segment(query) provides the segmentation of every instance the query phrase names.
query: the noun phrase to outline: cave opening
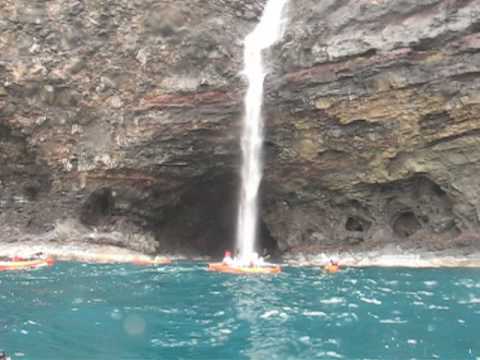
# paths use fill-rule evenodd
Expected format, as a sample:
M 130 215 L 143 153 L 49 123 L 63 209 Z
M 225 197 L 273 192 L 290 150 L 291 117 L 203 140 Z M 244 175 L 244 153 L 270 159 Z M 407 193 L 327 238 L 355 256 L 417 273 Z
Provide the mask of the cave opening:
M 393 230 L 396 235 L 402 238 L 407 238 L 411 236 L 421 229 L 421 225 L 414 213 L 410 211 L 407 211 L 400 214 L 395 220 L 393 224 Z
M 167 207 L 163 213 L 153 225 L 153 231 L 159 244 L 159 252 L 163 251 L 192 256 L 202 256 L 221 257 L 226 250 L 236 251 L 236 237 L 238 178 L 232 174 L 221 174 L 223 175 L 204 176 L 189 183 L 171 206 Z M 260 218 L 258 230 L 257 252 L 262 255 L 268 254 L 275 255 L 279 252 L 276 240 L 272 237 L 265 223 Z
M 28 200 L 33 201 L 37 200 L 40 189 L 38 185 L 33 183 L 29 183 L 23 187 L 23 192 Z
M 112 214 L 115 203 L 113 193 L 110 188 L 100 188 L 102 189 L 95 190 L 87 199 L 82 207 L 80 215 L 80 219 L 83 224 L 88 225 L 97 225 L 106 217 Z
M 359 232 L 363 232 L 363 226 L 359 220 L 353 217 L 349 217 L 347 220 L 345 227 L 346 227 L 346 230 L 350 231 Z

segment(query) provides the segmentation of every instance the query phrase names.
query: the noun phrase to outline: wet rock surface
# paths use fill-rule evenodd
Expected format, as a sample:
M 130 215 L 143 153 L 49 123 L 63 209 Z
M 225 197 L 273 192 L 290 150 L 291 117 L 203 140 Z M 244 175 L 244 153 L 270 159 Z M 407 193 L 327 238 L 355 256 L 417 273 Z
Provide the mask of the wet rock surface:
M 42 239 L 52 242 L 86 241 L 123 247 L 151 254 L 164 251 L 214 254 L 234 244 L 239 152 L 238 140 L 245 84 L 241 76 L 242 40 L 258 20 L 265 1 L 205 1 L 87 0 L 19 1 L 2 1 L 0 12 L 0 242 Z M 271 252 L 317 252 L 326 249 L 366 250 L 391 244 L 407 249 L 475 251 L 479 247 L 480 165 L 480 5 L 479 1 L 415 0 L 292 0 L 289 8 L 290 24 L 284 39 L 269 54 L 272 72 L 267 78 L 265 164 L 265 176 L 262 188 L 262 247 Z

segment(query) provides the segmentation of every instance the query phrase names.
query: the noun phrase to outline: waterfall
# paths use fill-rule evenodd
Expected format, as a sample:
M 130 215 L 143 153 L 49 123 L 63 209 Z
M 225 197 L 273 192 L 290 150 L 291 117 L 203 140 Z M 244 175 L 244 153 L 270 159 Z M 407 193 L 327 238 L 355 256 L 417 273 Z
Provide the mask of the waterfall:
M 284 10 L 288 0 L 268 0 L 260 21 L 253 31 L 244 40 L 244 68 L 242 72 L 248 80 L 248 88 L 244 99 L 245 113 L 243 121 L 243 130 L 241 140 L 242 155 L 241 186 L 240 201 L 237 225 L 237 246 L 240 252 L 239 257 L 241 261 L 248 261 L 254 252 L 258 221 L 258 192 L 262 176 L 263 119 L 262 120 L 263 87 L 266 70 L 263 63 L 262 51 L 270 47 L 282 38 L 286 25 L 286 18 L 284 18 Z

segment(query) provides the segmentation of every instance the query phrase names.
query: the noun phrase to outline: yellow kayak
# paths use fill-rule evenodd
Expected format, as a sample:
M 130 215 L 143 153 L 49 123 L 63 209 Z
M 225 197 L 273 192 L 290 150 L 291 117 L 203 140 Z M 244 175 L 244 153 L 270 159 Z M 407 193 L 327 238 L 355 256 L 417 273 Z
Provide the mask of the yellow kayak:
M 281 267 L 277 265 L 273 265 L 253 267 L 231 266 L 224 263 L 208 263 L 208 270 L 211 271 L 227 273 L 236 274 L 275 274 L 281 272 Z
M 8 261 L 0 261 L 0 271 L 7 271 L 24 270 L 35 269 L 43 267 L 53 266 L 56 261 L 52 258 L 45 259 L 26 260 Z

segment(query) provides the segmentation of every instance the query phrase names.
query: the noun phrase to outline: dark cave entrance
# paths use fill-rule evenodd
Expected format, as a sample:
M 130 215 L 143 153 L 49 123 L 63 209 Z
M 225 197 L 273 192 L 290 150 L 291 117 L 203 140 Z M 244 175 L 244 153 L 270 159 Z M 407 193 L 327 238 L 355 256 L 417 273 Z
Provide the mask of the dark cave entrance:
M 368 231 L 371 225 L 371 222 L 364 219 L 358 216 L 349 216 L 346 221 L 345 228 L 347 231 L 356 232 L 364 232 Z
M 393 224 L 393 230 L 395 234 L 402 238 L 407 238 L 411 236 L 421 229 L 421 225 L 419 221 L 413 212 L 408 211 L 400 214 L 396 219 Z
M 160 251 L 167 251 L 187 255 L 221 257 L 225 250 L 235 251 L 236 247 L 237 198 L 238 190 L 238 178 L 230 174 L 225 175 L 206 176 L 189 184 L 174 204 L 166 209 L 158 222 L 154 224 L 154 232 L 159 245 Z M 278 250 L 277 243 L 268 230 L 267 226 L 260 219 L 257 249 L 259 254 L 277 254 Z
M 115 204 L 113 193 L 110 188 L 101 188 L 96 190 L 88 197 L 81 210 L 80 214 L 80 218 L 81 222 L 87 225 L 97 225 L 106 217 L 112 214 Z

